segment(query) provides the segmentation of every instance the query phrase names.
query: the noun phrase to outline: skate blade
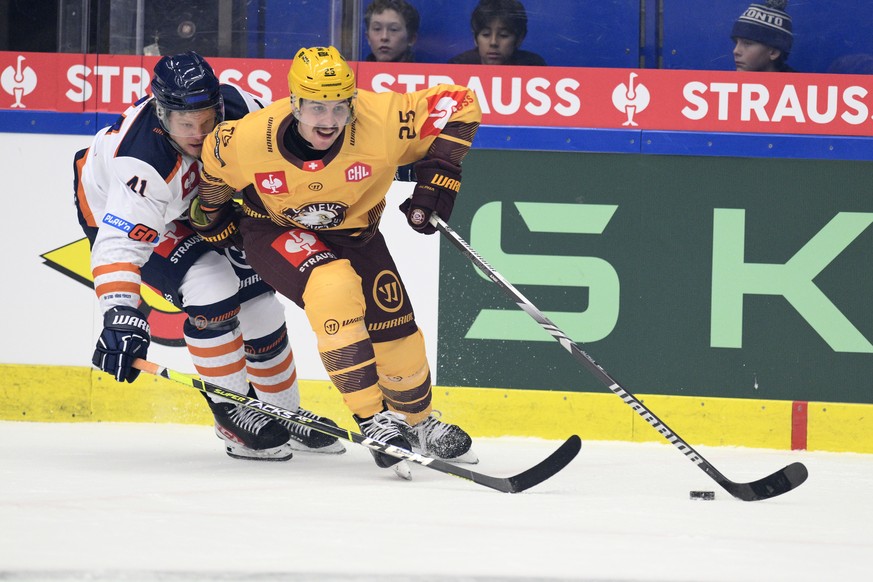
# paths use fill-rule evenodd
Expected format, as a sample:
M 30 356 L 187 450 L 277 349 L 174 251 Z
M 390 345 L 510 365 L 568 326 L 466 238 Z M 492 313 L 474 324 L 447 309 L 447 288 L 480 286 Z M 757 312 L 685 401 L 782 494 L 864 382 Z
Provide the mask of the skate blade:
M 293 454 L 290 450 L 286 453 L 270 454 L 257 454 L 262 451 L 252 451 L 251 453 L 241 454 L 236 453 L 232 448 L 226 446 L 226 452 L 229 457 L 240 460 L 252 461 L 283 462 L 292 459 Z
M 412 475 L 411 470 L 406 460 L 402 460 L 397 463 L 391 466 L 391 468 L 397 476 L 405 480 L 412 480 Z
M 417 447 L 413 447 L 412 451 L 424 456 L 441 460 L 446 462 L 468 464 L 478 464 L 479 460 L 478 456 L 472 451 L 472 449 L 457 457 L 449 458 L 431 454 Z
M 319 454 L 339 455 L 345 453 L 346 449 L 341 442 L 337 441 L 327 446 L 319 448 L 312 448 L 292 438 L 287 442 L 288 446 L 296 452 Z
M 457 463 L 474 464 L 478 464 L 479 460 L 478 456 L 471 449 L 462 455 L 451 459 L 442 459 L 449 462 Z

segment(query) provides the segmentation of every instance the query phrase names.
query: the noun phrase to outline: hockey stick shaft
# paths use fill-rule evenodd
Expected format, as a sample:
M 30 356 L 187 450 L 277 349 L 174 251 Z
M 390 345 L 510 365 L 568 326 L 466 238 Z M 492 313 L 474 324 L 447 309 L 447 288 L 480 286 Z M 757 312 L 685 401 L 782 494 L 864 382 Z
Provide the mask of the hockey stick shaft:
M 426 457 L 408 450 L 378 441 L 348 430 L 303 416 L 297 413 L 221 387 L 204 380 L 175 371 L 143 359 L 136 359 L 132 365 L 140 370 L 234 402 L 276 419 L 289 421 L 308 427 L 313 430 L 364 446 L 372 450 L 447 474 L 467 480 L 502 492 L 513 493 L 521 492 L 546 480 L 564 468 L 577 455 L 582 443 L 577 435 L 572 436 L 547 458 L 531 468 L 515 476 L 505 478 L 486 475 L 437 459 Z
M 613 378 L 588 354 L 584 351 L 473 249 L 469 244 L 434 212 L 429 222 L 436 228 L 514 301 L 521 309 L 527 313 L 598 380 L 619 397 L 668 441 L 721 486 L 735 497 L 748 501 L 769 498 L 786 492 L 801 484 L 807 477 L 806 467 L 799 463 L 794 463 L 780 471 L 753 483 L 735 483 L 727 478 L 633 395 L 625 389 Z

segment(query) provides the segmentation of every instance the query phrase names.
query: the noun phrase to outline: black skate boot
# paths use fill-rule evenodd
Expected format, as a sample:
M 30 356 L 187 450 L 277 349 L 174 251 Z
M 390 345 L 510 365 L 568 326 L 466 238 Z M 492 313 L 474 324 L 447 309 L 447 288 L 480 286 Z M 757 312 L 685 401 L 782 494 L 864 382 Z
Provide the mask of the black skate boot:
M 361 432 L 365 437 L 411 451 L 410 444 L 399 429 L 399 424 L 404 424 L 403 415 L 390 411 L 385 410 L 367 418 L 361 418 L 356 415 L 352 415 L 360 428 Z M 371 449 L 370 451 L 377 465 L 382 468 L 392 467 L 397 474 L 405 479 L 411 479 L 411 472 L 406 461 Z
M 233 458 L 249 460 L 284 461 L 293 458 L 292 449 L 288 444 L 290 436 L 288 431 L 280 422 L 247 407 L 229 402 L 215 402 L 206 397 L 215 419 L 215 434 L 224 441 L 227 454 Z
M 290 437 L 288 444 L 294 451 L 328 454 L 341 454 L 346 451 L 345 447 L 336 437 L 319 432 L 310 427 L 288 420 L 281 420 L 280 423 L 288 430 Z M 303 417 L 336 427 L 336 423 L 330 419 L 322 417 L 302 408 L 298 408 L 297 413 Z
M 478 456 L 471 450 L 472 442 L 471 437 L 462 429 L 458 426 L 446 423 L 439 420 L 441 413 L 434 410 L 430 415 L 415 425 L 411 426 L 405 422 L 398 424 L 398 428 L 410 443 L 413 451 L 422 455 L 447 461 L 473 464 L 478 463 Z

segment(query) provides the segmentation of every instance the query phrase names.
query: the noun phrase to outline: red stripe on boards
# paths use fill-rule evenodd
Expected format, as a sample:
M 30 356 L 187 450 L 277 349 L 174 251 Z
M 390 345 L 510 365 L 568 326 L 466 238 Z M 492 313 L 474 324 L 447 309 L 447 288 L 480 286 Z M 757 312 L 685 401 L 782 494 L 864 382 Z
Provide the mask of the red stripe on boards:
M 804 401 L 794 401 L 792 404 L 791 429 L 791 450 L 807 450 L 808 417 L 808 402 Z

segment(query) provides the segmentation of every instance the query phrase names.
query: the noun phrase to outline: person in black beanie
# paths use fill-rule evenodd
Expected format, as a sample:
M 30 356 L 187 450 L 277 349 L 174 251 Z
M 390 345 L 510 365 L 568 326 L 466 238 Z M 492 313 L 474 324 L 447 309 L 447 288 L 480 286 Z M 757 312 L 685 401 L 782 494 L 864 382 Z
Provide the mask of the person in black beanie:
M 792 46 L 793 38 L 792 21 L 786 10 L 788 0 L 766 0 L 766 4 L 751 4 L 733 25 L 731 37 L 735 44 L 733 54 L 737 71 L 782 72 L 791 72 L 795 71 L 786 62 Z

